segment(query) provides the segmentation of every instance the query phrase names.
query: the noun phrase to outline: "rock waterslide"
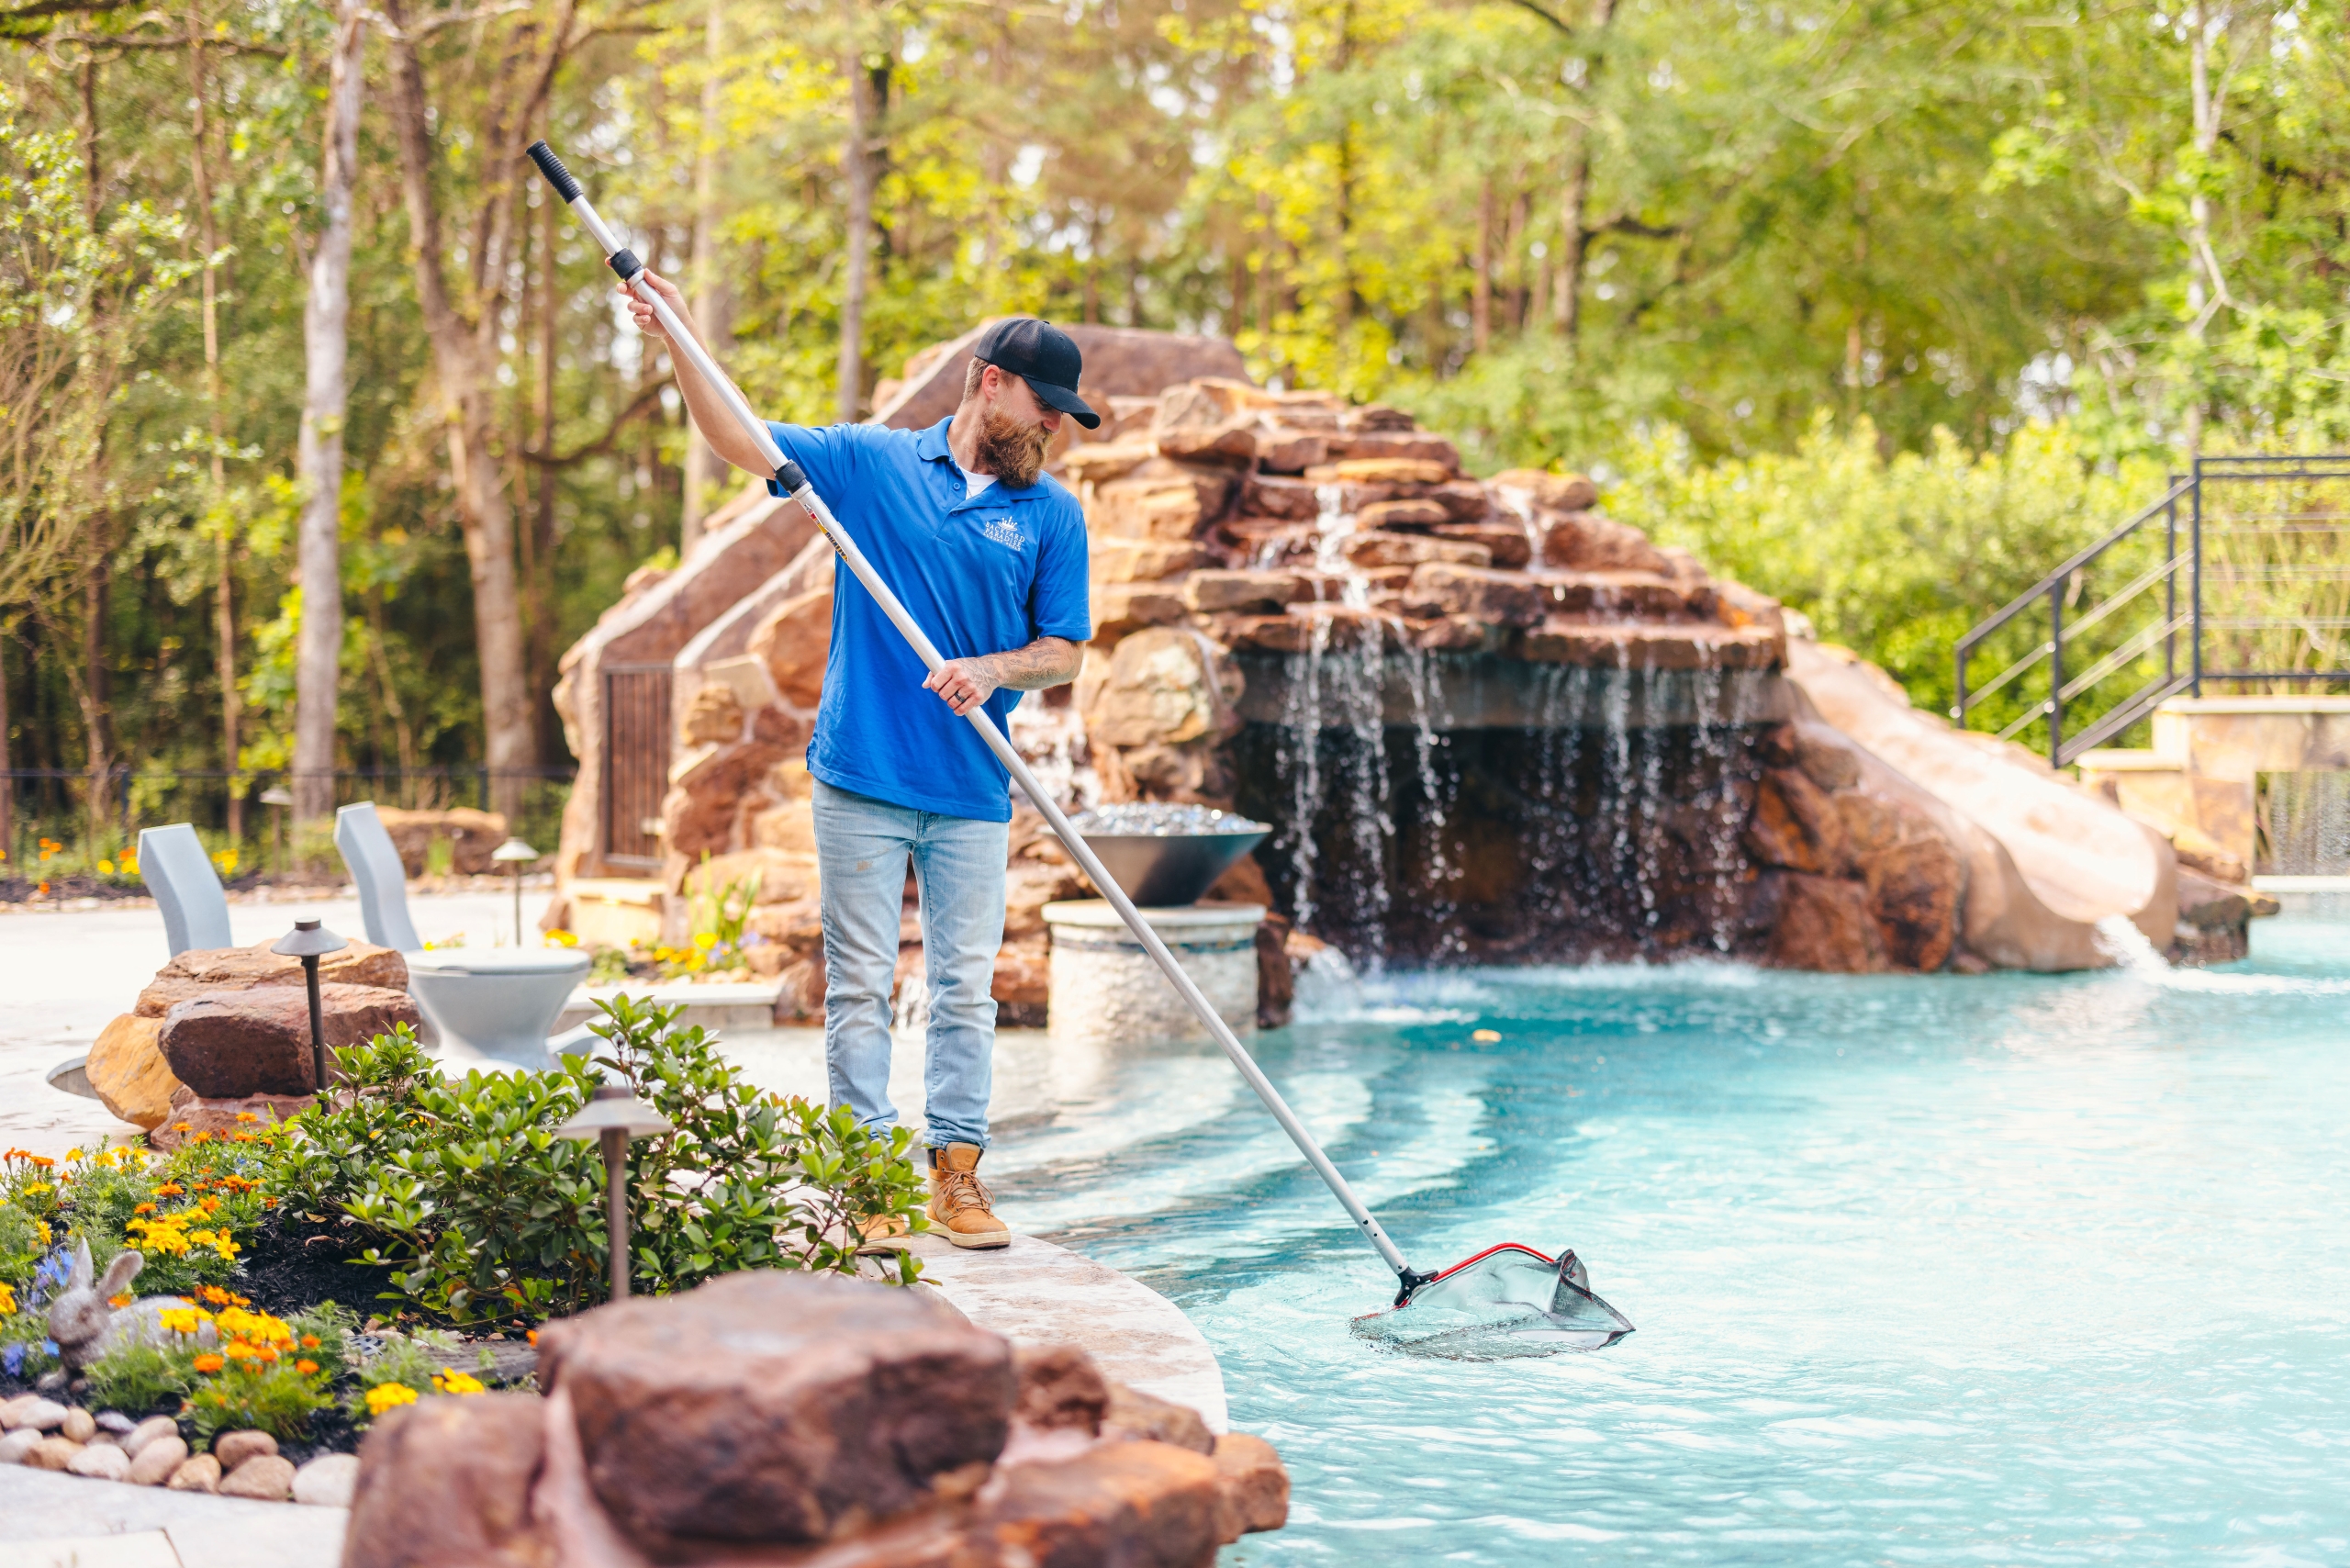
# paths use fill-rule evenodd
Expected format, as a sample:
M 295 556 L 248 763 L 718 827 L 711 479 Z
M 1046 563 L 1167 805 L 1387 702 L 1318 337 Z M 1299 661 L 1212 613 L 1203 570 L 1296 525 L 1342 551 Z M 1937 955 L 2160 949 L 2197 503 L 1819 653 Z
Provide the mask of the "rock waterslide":
M 1276 907 L 1269 974 L 1312 933 L 1370 964 L 1735 956 L 1783 967 L 1848 971 L 2075 968 L 2107 963 L 2094 924 L 2121 913 L 2165 946 L 2176 920 L 2169 846 L 2020 752 L 1964 736 L 1911 708 L 1880 672 L 1790 634 L 1778 603 L 1603 515 L 1589 479 L 1528 470 L 1466 477 L 1453 444 L 1397 409 L 1197 374 L 1151 398 L 1113 396 L 1102 429 L 1054 458 L 1089 520 L 1096 634 L 1075 690 L 1039 694 L 1014 714 L 1013 738 L 1072 806 L 1134 800 L 1198 801 L 1275 823 L 1275 835 L 1211 893 Z M 789 540 L 794 553 L 676 641 L 676 752 L 660 820 L 674 924 L 691 893 L 757 874 L 755 964 L 785 982 L 778 1015 L 813 1016 L 823 994 L 804 746 L 818 700 L 830 627 L 833 555 L 821 540 L 772 524 L 759 551 L 725 528 L 677 575 L 702 596 Z M 1086 890 L 1033 812 L 1016 813 L 1005 944 L 995 991 L 1009 1022 L 1041 1022 L 1046 994 L 1043 905 Z M 577 798 L 565 829 L 565 868 L 589 861 Z M 920 973 L 919 930 L 909 902 L 900 976 Z

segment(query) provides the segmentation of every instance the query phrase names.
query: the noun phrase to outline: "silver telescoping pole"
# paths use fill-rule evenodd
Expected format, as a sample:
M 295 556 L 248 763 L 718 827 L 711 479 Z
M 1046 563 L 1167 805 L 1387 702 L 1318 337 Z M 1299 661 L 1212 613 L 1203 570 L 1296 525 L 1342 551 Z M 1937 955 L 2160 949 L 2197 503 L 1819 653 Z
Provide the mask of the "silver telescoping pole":
M 1407 1294 L 1427 1278 L 1415 1271 L 1235 1035 L 1064 814 L 980 704 L 964 715 L 1046 819 L 1058 839 L 1110 903 L 1385 1261 L 1396 1271 Z M 944 661 L 937 649 L 832 513 L 797 464 L 781 452 L 768 428 L 659 294 L 644 279 L 644 266 L 615 237 L 586 198 L 579 185 L 543 140 L 530 146 L 527 152 L 599 244 L 623 285 L 653 308 L 675 348 L 718 394 L 791 499 L 804 510 L 928 668 L 934 672 Z

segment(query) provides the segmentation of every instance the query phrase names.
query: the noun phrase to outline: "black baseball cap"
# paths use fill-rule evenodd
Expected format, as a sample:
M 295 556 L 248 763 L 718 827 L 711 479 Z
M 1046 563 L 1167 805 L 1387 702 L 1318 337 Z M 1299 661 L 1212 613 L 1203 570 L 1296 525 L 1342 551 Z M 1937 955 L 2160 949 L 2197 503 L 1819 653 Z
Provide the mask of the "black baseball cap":
M 1031 317 L 1013 317 L 989 325 L 971 352 L 976 359 L 1023 377 L 1040 401 L 1072 417 L 1087 430 L 1098 429 L 1102 420 L 1077 393 L 1081 371 L 1081 353 L 1069 335 L 1046 321 Z

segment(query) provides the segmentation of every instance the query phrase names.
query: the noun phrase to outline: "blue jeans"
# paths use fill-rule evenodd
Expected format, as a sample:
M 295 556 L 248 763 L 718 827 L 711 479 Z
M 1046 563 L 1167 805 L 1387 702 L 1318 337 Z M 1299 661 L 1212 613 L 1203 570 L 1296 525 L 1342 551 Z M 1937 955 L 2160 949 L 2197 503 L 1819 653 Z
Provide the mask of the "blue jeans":
M 848 1106 L 867 1128 L 887 1128 L 897 1120 L 888 1092 L 891 1049 L 891 990 L 899 951 L 902 893 L 910 857 L 917 882 L 930 1007 L 926 1043 L 925 1115 L 927 1143 L 936 1148 L 959 1141 L 986 1148 L 996 1006 L 990 989 L 1003 924 L 1009 824 L 921 812 L 815 782 L 812 805 L 821 878 L 821 909 L 826 966 L 825 1033 L 830 1100 Z

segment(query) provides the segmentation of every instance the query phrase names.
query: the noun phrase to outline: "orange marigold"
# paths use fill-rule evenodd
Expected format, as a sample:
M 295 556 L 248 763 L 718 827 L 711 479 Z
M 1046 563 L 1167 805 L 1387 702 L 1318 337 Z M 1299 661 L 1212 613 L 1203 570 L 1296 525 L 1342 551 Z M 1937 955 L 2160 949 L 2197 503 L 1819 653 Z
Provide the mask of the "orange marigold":
M 196 1372 L 207 1374 L 218 1373 L 223 1369 L 225 1362 L 222 1354 L 207 1352 L 196 1357 L 192 1364 Z
M 307 1375 L 315 1374 L 319 1369 L 319 1363 L 307 1359 L 296 1361 L 295 1367 L 297 1372 Z

